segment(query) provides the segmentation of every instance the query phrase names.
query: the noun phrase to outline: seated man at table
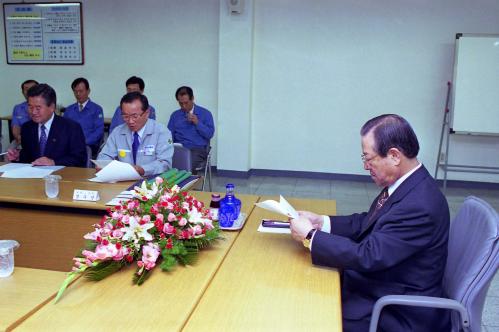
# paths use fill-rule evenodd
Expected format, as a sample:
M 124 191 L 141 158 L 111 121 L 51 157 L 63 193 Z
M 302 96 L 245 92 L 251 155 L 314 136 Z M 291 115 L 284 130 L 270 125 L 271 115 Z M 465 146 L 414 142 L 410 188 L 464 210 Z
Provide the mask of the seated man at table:
M 159 174 L 171 168 L 173 152 L 174 148 L 170 133 L 165 126 L 148 117 L 150 111 L 147 98 L 139 92 L 129 92 L 121 100 L 120 105 L 124 124 L 118 126 L 110 135 L 98 156 L 99 160 L 117 160 L 131 164 L 137 171 L 140 175 L 147 176 Z
M 64 114 L 65 117 L 79 123 L 85 135 L 86 145 L 90 147 L 92 151 L 92 156 L 96 156 L 104 134 L 104 119 L 102 107 L 89 99 L 90 87 L 87 79 L 81 77 L 74 80 L 71 85 L 75 97 L 77 102 L 66 107 Z
M 407 121 L 398 115 L 388 114 L 370 119 L 361 129 L 362 157 L 364 168 L 369 171 L 374 182 L 384 189 L 372 204 L 368 212 L 347 216 L 327 217 L 304 211 L 299 211 L 299 218 L 290 220 L 293 239 L 302 242 L 311 252 L 312 263 L 342 269 L 342 306 L 344 331 L 368 331 L 373 304 L 382 296 L 395 294 L 437 296 L 444 296 L 442 281 L 446 263 L 449 226 L 449 210 L 447 201 L 426 169 L 417 159 L 419 145 L 416 135 Z M 450 321 L 447 311 L 439 309 L 391 305 L 382 311 L 379 323 L 380 331 L 450 331 Z
M 182 86 L 176 90 L 175 96 L 181 108 L 172 113 L 169 120 L 168 127 L 172 134 L 174 143 L 180 143 L 185 147 L 189 149 L 191 153 L 192 168 L 192 172 L 196 173 L 198 169 L 203 168 L 206 163 L 210 147 L 210 139 L 213 137 L 215 129 L 212 114 L 206 109 L 193 103 L 194 99 L 193 91 L 190 87 Z
M 11 128 L 13 136 L 15 141 L 13 143 L 14 147 L 21 144 L 21 128 L 24 123 L 30 120 L 28 109 L 28 101 L 27 103 L 28 98 L 27 91 L 33 86 L 38 84 L 38 82 L 34 80 L 30 79 L 25 81 L 21 85 L 21 91 L 25 99 L 25 101 L 21 103 L 14 106 L 12 114 Z
M 144 92 L 145 84 L 142 78 L 133 76 L 126 80 L 126 93 L 135 92 L 140 92 L 142 95 Z M 116 109 L 111 122 L 109 130 L 109 134 L 118 126 L 124 123 L 122 116 L 122 110 L 120 105 Z M 154 107 L 149 104 L 149 118 L 155 120 L 156 118 L 156 112 Z
M 55 114 L 56 104 L 56 93 L 53 88 L 46 84 L 38 84 L 29 89 L 27 93 L 28 97 L 29 113 L 31 120 L 23 124 L 21 129 L 22 145 L 21 152 L 17 149 L 9 149 L 7 157 L 8 161 L 18 161 L 22 163 L 32 163 L 33 165 L 44 166 L 60 165 L 64 166 L 85 167 L 87 160 L 87 155 L 84 135 L 80 125 L 72 120 L 66 119 Z

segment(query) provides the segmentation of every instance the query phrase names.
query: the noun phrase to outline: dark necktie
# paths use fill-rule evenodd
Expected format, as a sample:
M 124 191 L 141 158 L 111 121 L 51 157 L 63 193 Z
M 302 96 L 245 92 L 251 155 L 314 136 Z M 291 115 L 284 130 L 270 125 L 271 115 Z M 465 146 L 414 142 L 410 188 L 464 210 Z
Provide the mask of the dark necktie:
M 46 128 L 43 124 L 40 128 L 41 130 L 39 142 L 40 152 L 40 156 L 44 156 L 45 149 L 47 141 L 46 130 L 45 132 Z
M 83 109 L 83 104 L 79 104 L 79 111 L 81 112 Z
M 132 149 L 132 153 L 134 164 L 136 164 L 136 157 L 139 145 L 140 145 L 139 138 L 139 136 L 137 132 L 134 132 L 133 137 Z
M 382 191 L 378 198 L 374 211 L 371 214 L 369 218 L 369 221 L 372 221 L 377 214 L 379 210 L 383 207 L 384 203 L 388 200 L 389 197 L 388 192 L 388 187 L 385 187 Z

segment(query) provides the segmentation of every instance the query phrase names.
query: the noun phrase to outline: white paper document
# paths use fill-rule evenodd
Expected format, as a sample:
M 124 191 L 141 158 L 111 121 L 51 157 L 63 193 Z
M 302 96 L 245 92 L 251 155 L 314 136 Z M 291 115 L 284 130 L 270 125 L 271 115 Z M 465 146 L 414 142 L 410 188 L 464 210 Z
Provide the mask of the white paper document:
M 113 160 L 106 166 L 96 173 L 95 177 L 88 180 L 95 182 L 105 182 L 112 183 L 120 181 L 138 180 L 142 178 L 132 165 L 122 162 L 115 160 Z
M 30 167 L 33 165 L 29 163 L 8 163 L 1 166 L 0 167 L 0 172 L 4 172 L 24 167 Z
M 273 200 L 267 200 L 262 202 L 256 203 L 254 204 L 257 206 L 264 209 L 284 215 L 290 218 L 298 218 L 298 214 L 294 208 L 280 195 L 280 200 L 281 201 L 277 202 Z
M 291 232 L 290 228 L 280 228 L 264 227 L 261 222 L 257 230 L 258 232 L 267 233 L 290 234 L 291 234 Z
M 51 169 L 44 168 L 40 167 L 22 167 L 20 168 L 15 168 L 11 170 L 5 171 L 2 175 L 3 178 L 43 178 L 48 175 L 55 171 Z
M 106 203 L 106 205 L 110 205 L 112 206 L 120 204 L 123 201 L 127 201 L 134 197 L 133 196 L 134 191 L 130 191 L 132 190 L 128 191 L 124 191 L 119 194 L 111 200 Z

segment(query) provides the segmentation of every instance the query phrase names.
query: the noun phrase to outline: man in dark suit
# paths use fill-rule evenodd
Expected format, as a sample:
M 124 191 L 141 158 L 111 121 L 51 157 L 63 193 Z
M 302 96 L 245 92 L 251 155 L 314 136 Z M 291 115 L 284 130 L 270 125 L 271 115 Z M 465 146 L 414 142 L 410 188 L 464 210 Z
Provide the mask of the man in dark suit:
M 21 128 L 22 146 L 22 150 L 10 149 L 7 156 L 9 161 L 18 161 L 24 163 L 31 163 L 38 166 L 47 166 L 56 165 L 80 167 L 86 167 L 87 155 L 84 135 L 80 125 L 74 121 L 60 117 L 55 114 L 56 102 L 56 94 L 53 88 L 46 84 L 40 84 L 33 87 L 28 90 L 28 107 L 31 120 L 25 123 Z
M 327 217 L 304 211 L 299 213 L 299 218 L 291 220 L 292 236 L 311 250 L 311 257 L 314 264 L 342 269 L 342 306 L 344 331 L 367 331 L 374 303 L 383 295 L 404 294 L 434 296 L 443 296 L 442 280 L 446 264 L 449 223 L 449 209 L 445 198 L 426 169 L 417 159 L 419 145 L 416 135 L 407 121 L 398 115 L 388 114 L 371 119 L 361 128 L 362 159 L 374 182 L 384 189 L 372 204 L 368 212 L 347 216 Z M 388 306 L 382 312 L 379 324 L 380 331 L 449 331 L 450 323 L 448 313 L 442 310 L 401 306 Z

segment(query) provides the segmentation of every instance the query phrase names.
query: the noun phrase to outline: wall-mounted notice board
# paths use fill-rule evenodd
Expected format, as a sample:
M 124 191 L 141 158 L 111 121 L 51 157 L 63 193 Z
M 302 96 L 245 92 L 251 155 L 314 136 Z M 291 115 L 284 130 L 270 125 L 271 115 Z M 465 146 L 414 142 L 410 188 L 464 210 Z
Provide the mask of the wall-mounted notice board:
M 84 63 L 84 56 L 82 24 L 82 2 L 60 2 L 56 3 L 3 3 L 3 11 L 7 64 L 71 64 L 80 65 Z

